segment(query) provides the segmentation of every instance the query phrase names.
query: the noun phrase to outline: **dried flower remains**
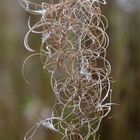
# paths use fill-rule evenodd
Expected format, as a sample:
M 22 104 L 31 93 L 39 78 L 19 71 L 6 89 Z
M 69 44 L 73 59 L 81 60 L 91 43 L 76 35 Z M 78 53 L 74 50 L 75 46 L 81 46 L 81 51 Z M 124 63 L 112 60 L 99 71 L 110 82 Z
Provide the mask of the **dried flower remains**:
M 62 134 L 62 140 L 82 140 L 95 139 L 97 130 L 98 130 L 101 122 L 104 117 L 107 116 L 111 109 L 111 84 L 109 76 L 111 71 L 110 63 L 106 59 L 106 51 L 109 44 L 109 39 L 106 31 L 108 24 L 106 17 L 101 13 L 100 4 L 106 4 L 106 0 L 72 0 L 50 1 L 47 3 L 38 4 L 30 1 L 24 0 L 20 0 L 21 4 L 25 10 L 33 14 L 40 16 L 40 20 L 32 26 L 30 24 L 30 18 L 28 23 L 29 27 L 29 30 L 25 37 L 24 41 L 26 49 L 30 51 L 35 55 L 40 55 L 43 68 L 49 72 L 51 76 L 51 84 L 53 91 L 55 95 L 56 101 L 53 107 L 52 112 L 51 118 L 47 118 L 41 121 L 36 125 L 26 134 L 25 139 L 30 140 L 33 138 L 34 134 L 38 127 L 42 125 L 47 128 L 59 133 Z M 41 46 L 39 46 L 39 51 L 33 49 L 29 46 L 28 39 L 31 34 L 41 34 Z

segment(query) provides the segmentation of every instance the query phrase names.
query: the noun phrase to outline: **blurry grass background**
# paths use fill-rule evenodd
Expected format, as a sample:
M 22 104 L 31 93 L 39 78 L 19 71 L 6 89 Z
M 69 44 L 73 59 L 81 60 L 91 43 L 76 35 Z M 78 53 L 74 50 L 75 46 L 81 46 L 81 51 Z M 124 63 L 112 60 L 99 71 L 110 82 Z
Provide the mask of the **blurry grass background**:
M 0 140 L 22 140 L 27 130 L 29 130 L 40 118 L 42 119 L 50 115 L 51 108 L 54 101 L 54 97 L 50 85 L 49 74 L 42 69 L 39 57 L 32 58 L 26 65 L 25 71 L 27 76 L 31 82 L 31 86 L 27 85 L 22 76 L 21 68 L 24 60 L 30 53 L 25 50 L 23 43 L 24 36 L 28 29 L 27 22 L 29 14 L 26 13 L 20 6 L 17 0 L 0 0 Z M 119 103 L 119 107 L 114 107 L 109 117 L 113 116 L 113 118 L 107 118 L 103 120 L 99 133 L 100 133 L 100 140 L 140 140 L 140 0 L 107 0 L 108 4 L 102 7 L 103 13 L 107 16 L 109 23 L 109 27 L 107 31 L 110 38 L 110 45 L 108 49 L 108 58 L 112 65 L 112 75 L 115 81 L 113 88 L 113 102 Z M 35 140 L 59 140 L 59 136 L 52 132 L 41 127 L 34 139 Z M 34 41 L 31 41 L 34 47 L 38 46 L 40 42 L 39 38 L 36 37 Z

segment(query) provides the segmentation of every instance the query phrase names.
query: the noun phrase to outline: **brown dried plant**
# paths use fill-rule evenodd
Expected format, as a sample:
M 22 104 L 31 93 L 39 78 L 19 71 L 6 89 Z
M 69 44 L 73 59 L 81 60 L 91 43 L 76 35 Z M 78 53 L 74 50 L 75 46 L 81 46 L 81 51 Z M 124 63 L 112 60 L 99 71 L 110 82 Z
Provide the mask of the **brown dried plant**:
M 39 122 L 26 134 L 25 139 L 30 140 L 32 139 L 37 129 L 42 125 L 47 128 L 59 133 L 62 135 L 62 140 L 86 140 L 90 139 L 94 140 L 98 129 L 103 118 L 107 116 L 111 109 L 111 84 L 109 76 L 111 71 L 110 63 L 106 59 L 106 50 L 109 44 L 109 39 L 106 30 L 108 26 L 108 22 L 104 15 L 101 14 L 100 4 L 104 4 L 107 2 L 104 0 L 63 0 L 55 1 L 51 0 L 47 3 L 38 4 L 30 1 L 24 0 L 20 0 L 21 4 L 25 10 L 33 14 L 41 16 L 39 21 L 31 27 L 30 22 L 30 18 L 28 23 L 29 27 L 29 30 L 25 37 L 24 43 L 27 50 L 31 51 L 34 54 L 30 56 L 26 59 L 34 55 L 40 55 L 42 64 L 44 69 L 48 71 L 51 75 L 51 85 L 56 98 L 56 101 L 53 107 L 51 117 L 46 119 Z M 38 52 L 30 47 L 28 41 L 29 36 L 33 34 L 42 34 L 42 43 L 39 49 L 40 51 Z

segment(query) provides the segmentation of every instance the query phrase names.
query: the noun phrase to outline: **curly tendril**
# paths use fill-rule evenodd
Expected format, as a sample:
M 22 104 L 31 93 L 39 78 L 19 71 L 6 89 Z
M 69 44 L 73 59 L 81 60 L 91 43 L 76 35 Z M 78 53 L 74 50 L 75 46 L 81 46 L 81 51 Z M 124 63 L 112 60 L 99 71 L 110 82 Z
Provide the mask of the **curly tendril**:
M 30 18 L 28 22 L 29 30 L 26 35 L 24 42 L 26 49 L 33 53 L 33 55 L 40 55 L 43 69 L 48 71 L 51 76 L 51 84 L 53 91 L 55 95 L 56 101 L 52 109 L 52 113 L 51 118 L 47 118 L 44 120 L 42 120 L 33 127 L 25 136 L 25 140 L 31 140 L 40 125 L 59 133 L 62 135 L 62 140 L 82 140 L 95 139 L 98 129 L 103 118 L 107 116 L 111 109 L 112 104 L 111 99 L 111 82 L 109 77 L 111 70 L 110 64 L 106 58 L 106 51 L 109 44 L 109 39 L 106 31 L 108 24 L 106 17 L 101 13 L 100 4 L 106 4 L 106 0 L 62 0 L 56 1 L 50 0 L 49 2 L 40 4 L 25 0 L 20 0 L 22 7 L 27 11 L 33 14 L 40 16 L 40 20 L 32 26 L 30 24 Z M 41 38 L 42 42 L 39 48 L 39 52 L 30 47 L 27 39 L 33 34 L 41 34 Z

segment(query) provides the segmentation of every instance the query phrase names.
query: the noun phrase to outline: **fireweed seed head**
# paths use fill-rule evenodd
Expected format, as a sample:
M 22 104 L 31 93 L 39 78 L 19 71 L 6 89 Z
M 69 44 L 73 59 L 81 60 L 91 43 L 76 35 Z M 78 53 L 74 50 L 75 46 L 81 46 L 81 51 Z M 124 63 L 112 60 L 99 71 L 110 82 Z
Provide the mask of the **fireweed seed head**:
M 100 126 L 102 119 L 107 116 L 110 111 L 113 104 L 111 101 L 111 83 L 110 78 L 111 68 L 110 64 L 106 58 L 106 51 L 109 44 L 109 39 L 106 31 L 108 24 L 106 17 L 101 12 L 100 4 L 106 4 L 106 0 L 61 0 L 54 4 L 52 0 L 47 3 L 37 4 L 33 2 L 25 0 L 20 0 L 22 7 L 27 11 L 33 14 L 40 16 L 40 20 L 31 26 L 30 22 L 30 18 L 28 22 L 29 30 L 26 35 L 24 41 L 25 46 L 27 50 L 32 52 L 34 56 L 35 55 L 40 55 L 43 69 L 48 71 L 51 76 L 51 83 L 52 89 L 55 95 L 56 101 L 52 109 L 51 117 L 46 119 L 39 122 L 26 134 L 25 139 L 26 140 L 32 139 L 34 135 L 37 130 L 41 125 L 49 129 L 62 135 L 62 140 L 81 140 L 96 139 L 96 133 Z M 35 50 L 30 47 L 28 40 L 29 36 L 32 36 L 32 34 L 41 34 L 41 46 L 39 46 L 39 52 L 34 52 Z

